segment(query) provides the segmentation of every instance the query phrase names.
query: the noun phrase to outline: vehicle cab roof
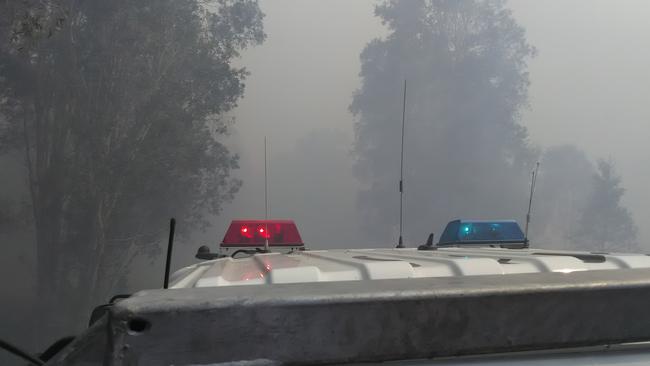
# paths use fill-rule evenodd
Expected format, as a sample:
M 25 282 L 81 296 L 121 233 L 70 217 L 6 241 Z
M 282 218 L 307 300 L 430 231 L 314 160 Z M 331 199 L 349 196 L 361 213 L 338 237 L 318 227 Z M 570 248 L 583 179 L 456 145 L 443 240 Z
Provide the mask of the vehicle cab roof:
M 359 281 L 390 279 L 499 275 L 508 276 L 516 274 L 557 272 L 569 275 L 576 272 L 643 268 L 650 268 L 650 256 L 638 254 L 602 253 L 532 249 L 512 249 L 481 247 L 441 247 L 434 250 L 419 250 L 415 248 L 395 249 L 360 249 L 300 251 L 288 254 L 272 253 L 257 254 L 241 258 L 227 257 L 199 263 L 179 270 L 171 276 L 171 288 L 211 287 L 295 283 Z

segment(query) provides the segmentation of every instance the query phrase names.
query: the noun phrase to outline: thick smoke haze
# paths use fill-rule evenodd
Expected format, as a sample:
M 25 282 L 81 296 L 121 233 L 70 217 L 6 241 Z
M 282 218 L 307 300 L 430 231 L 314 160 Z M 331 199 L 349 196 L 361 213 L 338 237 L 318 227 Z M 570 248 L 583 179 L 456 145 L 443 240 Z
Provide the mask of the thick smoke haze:
M 246 84 L 246 96 L 233 113 L 237 120 L 229 145 L 240 155 L 240 170 L 236 173 L 244 183 L 234 202 L 225 209 L 214 225 L 200 240 L 217 245 L 231 219 L 237 217 L 264 217 L 264 186 L 263 182 L 264 158 L 263 138 L 267 136 L 270 148 L 269 198 L 272 217 L 296 219 L 305 241 L 312 247 L 325 248 L 359 246 L 371 246 L 371 240 L 361 231 L 356 202 L 358 184 L 354 177 L 352 149 L 354 119 L 348 109 L 353 94 L 359 85 L 359 53 L 370 39 L 385 34 L 386 30 L 373 15 L 375 1 L 262 1 L 260 6 L 265 14 L 265 30 L 268 36 L 263 45 L 245 51 L 239 61 L 251 72 Z M 192 246 L 181 261 L 191 262 L 193 257 Z
M 650 135 L 650 74 L 647 67 L 650 61 L 650 24 L 646 21 L 650 15 L 650 3 L 636 0 L 612 1 L 509 1 L 514 16 L 526 30 L 529 42 L 537 47 L 539 55 L 529 63 L 531 82 L 529 90 L 531 108 L 524 112 L 522 122 L 529 130 L 532 140 L 543 146 L 571 144 L 583 149 L 590 158 L 610 158 L 614 161 L 623 180 L 623 185 L 627 190 L 622 202 L 630 209 L 639 228 L 639 242 L 644 251 L 650 249 L 650 229 L 646 223 L 650 217 L 650 197 L 647 188 L 650 184 L 650 173 L 647 162 L 650 157 L 647 140 Z M 543 182 L 540 175 L 540 189 Z
M 263 215 L 263 136 L 268 135 L 271 146 L 271 165 L 270 194 L 272 216 L 296 218 L 307 242 L 318 248 L 357 246 L 391 245 L 397 237 L 389 237 L 382 242 L 373 239 L 363 230 L 357 198 L 361 185 L 355 177 L 352 150 L 355 118 L 348 111 L 351 98 L 359 86 L 360 52 L 370 39 L 386 36 L 387 30 L 373 13 L 377 2 L 261 1 L 268 38 L 264 45 L 245 51 L 240 61 L 252 72 L 247 81 L 247 94 L 234 113 L 238 121 L 231 142 L 241 157 L 239 175 L 245 180 L 241 191 L 205 239 L 218 242 L 230 218 Z M 650 233 L 643 224 L 650 215 L 646 187 L 650 182 L 650 175 L 644 165 L 650 154 L 644 141 L 650 133 L 648 125 L 650 93 L 646 66 L 650 60 L 650 30 L 646 21 L 650 8 L 644 1 L 556 1 L 544 2 L 510 1 L 505 5 L 512 9 L 514 19 L 525 29 L 527 41 L 537 49 L 537 55 L 529 61 L 529 108 L 522 110 L 521 124 L 528 129 L 530 142 L 541 150 L 570 145 L 582 150 L 586 160 L 593 165 L 599 158 L 612 159 L 626 189 L 623 202 L 630 210 L 639 228 L 638 243 L 647 251 Z M 331 151 L 318 157 L 300 150 L 298 141 L 328 130 L 322 137 L 339 136 Z M 312 214 L 322 205 L 337 213 L 336 219 L 346 223 L 335 231 L 340 241 L 333 238 L 330 223 L 334 218 Z M 336 180 L 337 188 L 330 197 L 325 194 L 321 185 L 313 185 L 312 179 Z M 291 171 L 290 161 L 305 170 L 296 175 L 311 178 L 291 180 L 281 172 Z M 565 243 L 547 241 L 559 238 L 552 233 L 540 232 L 544 246 L 564 247 Z M 545 176 L 546 164 L 542 165 L 538 186 L 540 197 L 550 188 Z M 295 191 L 313 199 L 281 199 Z M 426 233 L 416 233 L 410 239 L 414 245 L 426 237 Z M 549 215 L 542 201 L 538 211 L 532 217 Z M 515 218 L 522 222 L 527 208 L 523 205 Z M 325 159 L 332 159 L 326 170 L 319 167 Z M 399 97 L 402 85 L 395 85 L 395 96 Z M 395 124 L 399 124 L 400 110 L 395 110 Z M 396 204 L 397 189 L 393 196 L 385 198 Z M 580 168 L 567 166 L 567 173 Z M 431 227 L 431 231 L 440 231 L 443 227 Z M 343 147 L 350 146 L 349 156 Z
M 442 134 L 439 104 L 447 103 L 445 111 L 461 120 L 465 99 L 446 95 L 444 102 L 434 97 L 439 90 L 426 83 L 439 65 L 417 63 L 428 58 L 405 58 L 399 73 L 384 73 L 368 88 L 368 67 L 381 56 L 361 58 L 368 46 L 387 41 L 393 30 L 375 12 L 385 2 L 372 0 L 259 0 L 260 15 L 254 1 L 247 2 L 252 32 L 226 40 L 233 43 L 219 49 L 229 51 L 220 61 L 248 72 L 224 74 L 224 81 L 203 84 L 205 93 L 224 87 L 226 97 L 216 96 L 191 117 L 183 114 L 185 104 L 162 103 L 168 127 L 160 127 L 156 135 L 201 140 L 209 149 L 183 150 L 183 144 L 172 149 L 157 149 L 133 171 L 147 171 L 156 161 L 167 167 L 191 167 L 194 161 L 211 167 L 216 160 L 228 168 L 214 171 L 214 211 L 205 206 L 200 217 L 211 225 L 190 227 L 189 201 L 197 196 L 169 195 L 188 185 L 202 186 L 200 178 L 184 181 L 184 173 L 169 187 L 149 173 L 149 183 L 142 183 L 136 174 L 124 174 L 138 189 L 133 199 L 147 195 L 149 201 L 124 212 L 135 215 L 141 208 L 150 213 L 145 223 L 150 241 L 162 243 L 136 255 L 126 278 L 110 278 L 124 292 L 161 286 L 164 260 L 161 254 L 169 215 L 179 218 L 179 235 L 172 262 L 172 270 L 198 261 L 193 257 L 200 244 L 216 249 L 232 218 L 264 218 L 264 137 L 269 143 L 269 202 L 271 218 L 295 219 L 308 249 L 391 247 L 397 243 L 399 159 L 402 83 L 407 77 L 410 87 L 407 113 L 406 154 L 405 239 L 408 246 L 420 245 L 431 231 L 440 234 L 446 221 L 458 218 L 513 218 L 524 224 L 531 169 L 538 160 L 541 164 L 533 210 L 531 234 L 533 246 L 562 249 L 650 251 L 650 167 L 650 107 L 650 2 L 642 0 L 513 0 L 493 3 L 510 11 L 512 20 L 524 33 L 514 32 L 536 51 L 524 54 L 521 77 L 529 81 L 520 105 L 504 114 L 514 148 L 506 149 L 510 156 L 492 165 L 493 144 L 505 141 L 486 124 L 490 140 L 475 139 L 456 154 L 449 154 L 465 132 L 451 127 Z M 37 254 L 22 152 L 0 155 L 0 277 L 22 279 L 4 282 L 0 289 L 0 313 L 18 315 L 0 318 L 0 336 L 23 343 L 32 350 L 40 349 L 53 338 L 40 339 L 32 318 L 25 314 L 36 309 Z M 192 94 L 195 87 L 182 82 L 218 69 L 209 59 L 199 58 L 199 62 L 177 62 L 173 92 Z M 123 66 L 125 90 L 157 90 L 140 71 Z M 115 120 L 138 109 L 159 110 L 125 93 L 114 93 L 124 104 L 135 104 L 116 114 Z M 219 116 L 210 130 L 200 124 L 180 129 L 175 117 L 193 122 L 215 114 Z M 474 107 L 485 101 L 485 115 L 498 122 L 491 102 L 474 94 Z M 605 212 L 618 223 L 610 230 L 594 212 Z M 125 51 L 125 59 L 146 70 L 149 64 Z M 376 148 L 367 156 L 360 155 L 360 140 Z M 403 0 L 401 14 L 407 17 L 415 1 Z M 165 32 L 154 32 L 158 44 L 171 44 Z M 162 58 L 161 47 L 147 43 L 150 52 Z M 88 318 L 84 314 L 70 332 L 80 330 Z M 153 15 L 147 24 L 154 30 L 161 18 Z M 119 166 L 105 175 L 111 179 L 122 174 Z M 0 136 L 10 119 L 0 115 Z M 126 127 L 138 128 L 137 118 L 127 119 Z M 481 109 L 470 118 L 480 126 Z M 469 160 L 479 171 L 463 171 Z M 224 22 L 221 27 L 237 29 L 236 22 Z M 471 74 L 463 87 L 471 95 Z M 4 85 L 6 69 L 0 68 L 0 85 Z M 96 103 L 107 114 L 118 110 Z M 372 157 L 372 175 L 363 160 Z M 100 52 L 91 65 L 103 65 Z M 401 55 L 389 46 L 384 54 Z M 173 39 L 176 45 L 187 44 L 187 39 Z M 106 118 L 104 128 L 111 129 L 111 118 Z M 210 149 L 214 161 L 203 156 Z M 625 240 L 604 236 L 614 233 Z M 128 26 L 137 27 L 139 22 L 126 22 Z M 95 45 L 91 35 L 85 41 Z M 130 229 L 131 219 L 122 226 Z

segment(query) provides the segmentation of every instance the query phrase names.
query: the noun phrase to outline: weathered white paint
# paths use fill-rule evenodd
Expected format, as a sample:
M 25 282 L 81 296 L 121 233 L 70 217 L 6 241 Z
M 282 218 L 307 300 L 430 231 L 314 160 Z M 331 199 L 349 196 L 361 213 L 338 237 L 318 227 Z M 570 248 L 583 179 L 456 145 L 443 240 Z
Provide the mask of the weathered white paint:
M 275 253 L 261 254 L 235 259 L 229 257 L 203 262 L 181 269 L 172 275 L 172 288 L 211 287 L 222 286 L 345 281 L 484 275 L 557 272 L 569 274 L 578 271 L 611 270 L 630 268 L 650 268 L 650 256 L 639 254 L 596 254 L 585 252 L 553 251 L 534 249 L 472 248 L 453 247 L 427 251 L 421 251 L 414 248 L 301 251 L 292 253 Z

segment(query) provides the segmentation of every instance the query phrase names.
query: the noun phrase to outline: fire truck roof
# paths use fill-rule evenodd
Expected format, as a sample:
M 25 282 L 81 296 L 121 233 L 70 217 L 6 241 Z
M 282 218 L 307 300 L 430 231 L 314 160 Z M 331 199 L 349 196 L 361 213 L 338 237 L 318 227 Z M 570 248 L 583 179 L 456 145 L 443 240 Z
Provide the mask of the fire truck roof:
M 273 253 L 258 254 L 236 259 L 228 257 L 202 262 L 179 270 L 171 276 L 171 288 L 211 287 L 243 285 L 256 285 L 393 279 L 498 275 L 508 276 L 516 274 L 557 272 L 567 274 L 586 271 L 650 268 L 650 256 L 641 254 L 623 254 L 533 249 L 520 249 L 461 247 L 441 247 L 434 250 L 419 250 L 415 248 L 395 249 L 360 249 L 299 251 L 287 254 Z

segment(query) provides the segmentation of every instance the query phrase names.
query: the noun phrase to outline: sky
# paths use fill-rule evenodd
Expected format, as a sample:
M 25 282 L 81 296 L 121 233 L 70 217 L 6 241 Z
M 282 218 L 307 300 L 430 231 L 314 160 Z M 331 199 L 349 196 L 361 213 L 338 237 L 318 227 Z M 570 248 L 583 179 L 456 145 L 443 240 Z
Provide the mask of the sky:
M 360 52 L 369 40 L 386 35 L 386 30 L 373 13 L 376 1 L 260 0 L 268 39 L 263 44 L 243 52 L 239 61 L 250 73 L 246 83 L 246 94 L 232 114 L 238 119 L 227 144 L 240 155 L 240 168 L 237 174 L 244 181 L 244 185 L 232 204 L 227 205 L 214 227 L 202 237 L 208 242 L 218 243 L 230 219 L 237 217 L 262 217 L 264 213 L 264 136 L 268 137 L 270 148 L 269 200 L 272 217 L 296 219 L 306 242 L 320 248 L 381 245 L 385 243 L 369 243 L 359 226 L 355 199 L 359 184 L 354 177 L 352 149 L 354 117 L 347 111 L 352 95 L 359 86 Z M 614 160 L 627 191 L 623 199 L 638 224 L 641 248 L 650 248 L 650 229 L 643 224 L 650 216 L 650 195 L 646 189 L 650 184 L 650 148 L 645 144 L 650 132 L 650 74 L 647 70 L 650 60 L 650 2 L 635 0 L 611 1 L 596 0 L 544 1 L 511 0 L 507 3 L 516 19 L 526 30 L 529 42 L 537 48 L 538 55 L 529 62 L 530 80 L 530 108 L 523 112 L 521 123 L 528 128 L 531 142 L 543 148 L 570 143 L 584 150 L 592 160 L 601 158 Z M 330 151 L 324 146 L 322 158 L 334 161 L 327 169 L 311 169 L 317 165 L 318 156 L 303 156 L 299 147 L 323 134 L 336 137 Z M 327 208 L 310 206 L 308 198 L 318 196 L 328 202 Z M 310 179 L 286 173 L 298 165 Z M 543 184 L 543 168 L 538 184 Z

